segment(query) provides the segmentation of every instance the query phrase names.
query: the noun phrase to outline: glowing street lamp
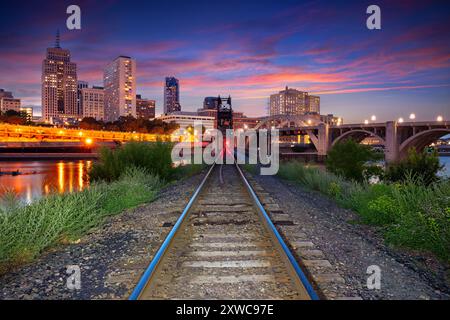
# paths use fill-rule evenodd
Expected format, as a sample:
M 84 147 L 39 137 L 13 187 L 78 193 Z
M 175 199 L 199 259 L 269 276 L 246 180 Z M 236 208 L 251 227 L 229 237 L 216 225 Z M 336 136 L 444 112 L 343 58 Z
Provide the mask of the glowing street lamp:
M 87 145 L 91 145 L 93 143 L 93 139 L 89 138 L 88 137 L 85 141 L 85 142 Z
M 364 120 L 364 124 L 367 124 L 365 125 L 369 124 L 369 120 L 365 119 L 367 120 Z
M 443 117 L 442 116 L 438 116 L 436 120 L 439 122 L 442 122 L 443 121 Z
M 411 113 L 409 117 L 410 120 L 414 120 L 416 117 L 417 116 L 413 113 Z
M 374 115 L 371 116 L 371 121 L 376 121 L 376 116 Z
M 399 123 L 403 123 L 404 121 L 404 120 L 401 116 L 398 120 Z

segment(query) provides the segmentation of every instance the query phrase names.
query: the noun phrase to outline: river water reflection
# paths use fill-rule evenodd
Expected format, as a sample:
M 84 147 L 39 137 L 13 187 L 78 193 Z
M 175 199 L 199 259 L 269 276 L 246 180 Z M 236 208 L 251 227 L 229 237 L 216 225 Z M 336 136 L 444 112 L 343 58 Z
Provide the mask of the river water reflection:
M 89 185 L 87 174 L 92 165 L 92 160 L 76 160 L 72 161 L 60 160 L 41 160 L 37 161 L 12 161 L 0 162 L 0 172 L 13 172 L 18 171 L 22 174 L 16 175 L 0 175 L 0 196 L 4 195 L 8 190 L 13 190 L 20 199 L 28 203 L 38 198 L 53 192 L 60 193 L 81 191 Z

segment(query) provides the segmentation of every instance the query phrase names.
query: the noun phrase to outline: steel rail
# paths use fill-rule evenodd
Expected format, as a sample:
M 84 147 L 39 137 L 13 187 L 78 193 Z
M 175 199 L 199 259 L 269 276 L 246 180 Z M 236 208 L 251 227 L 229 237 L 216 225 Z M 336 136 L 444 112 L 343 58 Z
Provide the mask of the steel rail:
M 147 268 L 140 279 L 137 285 L 130 296 L 128 300 L 137 300 L 141 294 L 154 273 L 154 272 L 160 261 L 170 244 L 174 238 L 176 233 L 185 219 L 189 211 L 196 200 L 202 189 L 204 185 L 211 173 L 216 163 L 214 163 L 209 170 L 196 190 L 186 206 L 180 216 L 160 247 Z
M 319 298 L 313 287 L 299 265 L 297 261 L 286 244 L 274 225 L 255 192 L 249 183 L 236 161 L 235 160 L 235 165 L 245 185 L 253 200 L 263 216 L 268 227 L 270 232 L 272 232 L 278 241 L 279 244 L 283 250 L 301 282 L 305 288 L 309 295 L 312 300 L 319 300 Z
M 142 294 L 149 283 L 164 255 L 173 241 L 182 224 L 186 219 L 190 210 L 198 197 L 216 164 L 216 161 L 211 167 L 196 190 L 173 227 L 167 236 L 141 277 L 139 281 L 129 298 L 129 300 L 137 300 Z M 273 237 L 281 248 L 299 281 L 306 291 L 311 300 L 318 300 L 319 298 L 313 287 L 299 265 L 295 258 L 277 230 L 253 189 L 240 168 L 236 161 L 234 163 L 245 186 L 250 196 L 261 214 L 268 229 L 269 233 L 272 233 Z

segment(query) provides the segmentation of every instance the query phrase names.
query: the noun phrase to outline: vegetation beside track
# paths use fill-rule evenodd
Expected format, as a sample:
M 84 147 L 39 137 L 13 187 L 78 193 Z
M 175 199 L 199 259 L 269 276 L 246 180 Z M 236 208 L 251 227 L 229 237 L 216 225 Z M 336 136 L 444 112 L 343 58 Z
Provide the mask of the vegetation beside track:
M 412 152 L 407 160 L 403 163 L 396 165 L 396 178 L 400 175 L 399 170 L 403 171 L 401 178 L 394 182 L 385 179 L 375 184 L 370 184 L 365 180 L 359 182 L 347 179 L 341 175 L 337 175 L 318 167 L 309 167 L 299 162 L 294 161 L 281 163 L 278 174 L 281 178 L 293 181 L 309 189 L 318 191 L 334 199 L 342 206 L 353 210 L 358 213 L 363 223 L 379 226 L 387 242 L 399 246 L 421 251 L 431 252 L 448 263 L 450 262 L 450 180 L 432 178 L 425 181 L 407 169 L 408 163 L 416 164 L 417 154 Z M 437 173 L 436 160 L 429 159 L 421 163 L 429 163 L 436 170 L 429 174 Z M 421 169 L 427 171 L 427 167 Z
M 90 230 L 102 224 L 106 217 L 119 214 L 126 210 L 154 200 L 162 187 L 179 179 L 199 173 L 203 169 L 203 165 L 190 165 L 174 168 L 170 158 L 171 144 L 157 143 L 153 144 L 132 142 L 114 151 L 103 151 L 102 156 L 90 173 L 91 183 L 90 187 L 80 192 L 61 194 L 53 194 L 42 198 L 28 205 L 22 205 L 11 191 L 4 197 L 0 211 L 0 274 L 5 272 L 21 264 L 29 262 L 39 256 L 44 250 L 56 245 L 76 241 Z

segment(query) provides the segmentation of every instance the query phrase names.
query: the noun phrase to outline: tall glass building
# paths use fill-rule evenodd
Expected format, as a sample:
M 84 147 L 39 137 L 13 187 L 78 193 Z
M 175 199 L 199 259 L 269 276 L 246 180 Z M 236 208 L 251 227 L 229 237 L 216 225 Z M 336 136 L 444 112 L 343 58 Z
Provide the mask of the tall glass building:
M 164 94 L 164 114 L 169 114 L 175 112 L 181 111 L 181 107 L 179 97 L 179 80 L 174 77 L 166 77 L 165 79 Z

